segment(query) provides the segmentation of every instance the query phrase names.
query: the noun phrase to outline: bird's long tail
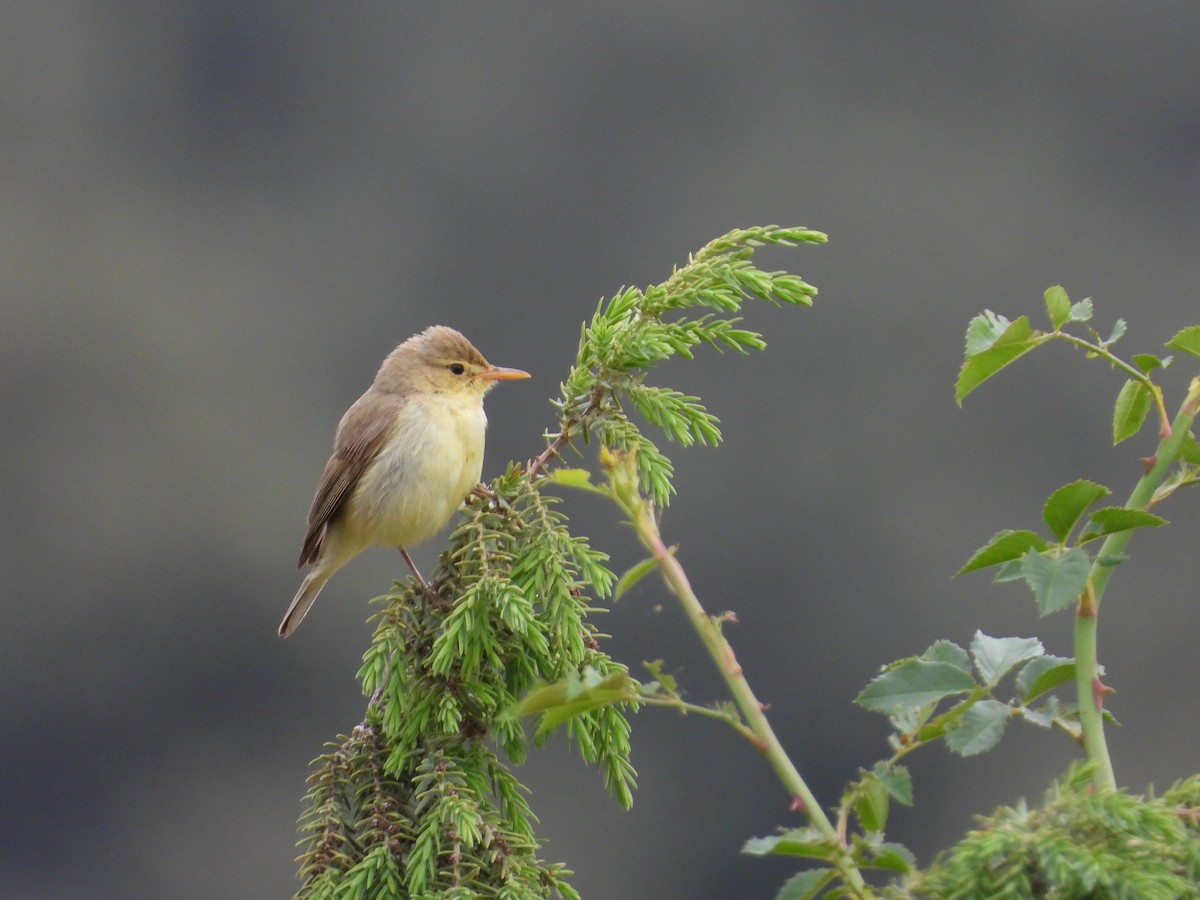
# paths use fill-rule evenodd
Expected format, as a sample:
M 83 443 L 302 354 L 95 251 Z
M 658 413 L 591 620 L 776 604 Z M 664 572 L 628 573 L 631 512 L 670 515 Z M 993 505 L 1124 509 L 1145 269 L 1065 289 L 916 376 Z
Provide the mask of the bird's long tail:
M 278 631 L 280 637 L 286 638 L 292 634 L 300 624 L 306 615 L 333 571 L 322 566 L 318 566 L 308 573 L 288 608 L 280 624 Z

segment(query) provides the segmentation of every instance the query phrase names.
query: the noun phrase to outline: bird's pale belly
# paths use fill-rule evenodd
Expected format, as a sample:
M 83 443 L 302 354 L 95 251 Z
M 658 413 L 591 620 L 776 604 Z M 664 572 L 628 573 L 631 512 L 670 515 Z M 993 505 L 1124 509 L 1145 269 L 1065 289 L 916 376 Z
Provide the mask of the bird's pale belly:
M 433 537 L 447 522 L 481 476 L 485 419 L 477 402 L 474 409 L 446 410 L 434 413 L 412 407 L 364 472 L 346 510 L 346 524 L 369 544 L 406 547 Z

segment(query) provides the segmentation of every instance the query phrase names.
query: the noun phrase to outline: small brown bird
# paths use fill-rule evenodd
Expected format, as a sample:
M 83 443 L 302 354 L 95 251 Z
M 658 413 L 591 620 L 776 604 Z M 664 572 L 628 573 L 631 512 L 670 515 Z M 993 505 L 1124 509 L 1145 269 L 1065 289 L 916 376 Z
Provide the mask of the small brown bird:
M 336 431 L 333 453 L 326 465 L 308 515 L 308 527 L 298 565 L 312 565 L 279 626 L 279 635 L 286 638 L 297 628 L 328 579 L 368 545 L 396 546 L 418 579 L 425 583 L 405 549 L 437 534 L 481 476 L 486 422 L 482 398 L 497 381 L 528 378 L 529 372 L 491 365 L 461 333 L 446 326 L 433 326 L 401 343 L 383 362 L 370 388 L 346 411 Z

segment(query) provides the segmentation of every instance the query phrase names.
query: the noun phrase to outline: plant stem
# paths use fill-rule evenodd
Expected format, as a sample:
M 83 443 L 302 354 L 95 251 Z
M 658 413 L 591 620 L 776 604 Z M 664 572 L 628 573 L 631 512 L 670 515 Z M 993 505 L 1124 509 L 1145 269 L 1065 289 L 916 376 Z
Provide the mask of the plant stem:
M 1166 437 L 1169 424 L 1162 390 L 1147 374 L 1119 358 L 1104 346 L 1092 343 L 1084 339 L 1062 331 L 1055 331 L 1048 336 L 1057 337 L 1097 355 L 1107 361 L 1116 368 L 1124 371 L 1130 379 L 1141 383 L 1148 389 L 1155 405 L 1160 425 L 1160 437 Z
M 704 644 L 731 693 L 760 750 L 793 800 L 794 807 L 800 810 L 820 833 L 838 846 L 842 846 L 836 829 L 788 756 L 765 715 L 765 707 L 755 696 L 732 649 L 716 621 L 706 613 L 691 586 L 685 570 L 665 544 L 652 514 L 644 500 L 638 498 L 639 503 L 627 507 L 640 540 L 654 557 L 668 586 L 681 602 L 686 615 Z M 857 897 L 871 896 L 861 875 L 848 854 L 841 854 L 833 863 Z
M 1102 596 L 1115 564 L 1121 557 L 1133 533 L 1132 529 L 1108 535 L 1092 565 L 1087 585 L 1078 605 L 1074 629 L 1077 697 L 1084 749 L 1088 758 L 1097 767 L 1093 782 L 1100 788 L 1115 789 L 1116 781 L 1103 729 L 1103 698 L 1108 689 L 1100 682 L 1097 648 L 1098 611 Z M 1164 480 L 1170 467 L 1177 459 L 1184 440 L 1200 407 L 1200 379 L 1196 379 L 1166 435 L 1160 441 L 1146 472 L 1135 486 L 1125 506 L 1130 509 L 1147 510 L 1152 505 L 1155 492 Z

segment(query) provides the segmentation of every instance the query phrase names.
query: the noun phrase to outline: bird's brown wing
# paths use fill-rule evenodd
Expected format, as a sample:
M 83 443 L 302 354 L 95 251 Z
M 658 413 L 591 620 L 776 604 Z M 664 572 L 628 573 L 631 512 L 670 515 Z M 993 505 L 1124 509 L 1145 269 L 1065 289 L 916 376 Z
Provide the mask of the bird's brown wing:
M 298 563 L 301 567 L 318 559 L 326 527 L 337 515 L 368 464 L 379 450 L 395 423 L 402 401 L 393 395 L 382 396 L 368 392 L 351 406 L 339 424 L 335 437 L 334 451 L 327 463 L 318 485 L 308 516 L 308 528 Z

